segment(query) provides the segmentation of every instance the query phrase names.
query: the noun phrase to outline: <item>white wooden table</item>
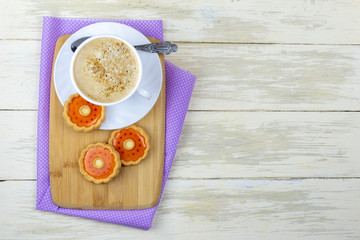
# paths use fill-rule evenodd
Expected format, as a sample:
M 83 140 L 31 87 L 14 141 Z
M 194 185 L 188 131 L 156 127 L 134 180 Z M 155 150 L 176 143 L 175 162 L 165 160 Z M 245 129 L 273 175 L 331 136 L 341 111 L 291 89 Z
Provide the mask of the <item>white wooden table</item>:
M 214 1 L 188 1 L 183 3 L 173 0 L 155 1 L 50 1 L 0 0 L 0 7 L 0 122 L 1 126 L 0 151 L 0 239 L 86 239 L 287 239 L 360 239 L 360 9 L 360 2 L 356 0 L 282 0 L 264 1 L 244 0 Z M 64 17 L 163 19 L 165 39 L 177 43 L 180 51 L 166 58 L 197 76 L 197 81 L 171 174 L 151 230 L 145 231 L 132 228 L 35 210 L 36 186 L 36 131 L 39 69 L 42 19 L 44 15 Z

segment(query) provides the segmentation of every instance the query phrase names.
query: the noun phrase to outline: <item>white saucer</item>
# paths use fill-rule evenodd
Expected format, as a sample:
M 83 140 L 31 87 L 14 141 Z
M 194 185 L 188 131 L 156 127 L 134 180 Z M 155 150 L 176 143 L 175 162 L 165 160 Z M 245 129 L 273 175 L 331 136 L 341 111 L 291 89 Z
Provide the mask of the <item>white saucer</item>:
M 106 118 L 99 129 L 108 130 L 122 128 L 130 125 L 138 121 L 146 115 L 153 107 L 160 93 L 163 79 L 162 68 L 158 54 L 137 51 L 143 63 L 143 74 L 140 87 L 151 93 L 152 97 L 148 100 L 135 93 L 127 100 L 121 103 L 106 108 Z M 147 44 L 151 42 L 140 32 L 126 25 L 109 22 L 103 22 L 90 25 L 83 28 L 74 33 L 64 44 L 60 50 L 56 59 L 54 69 L 54 84 L 57 95 L 62 105 L 64 104 L 71 94 L 76 93 L 76 91 L 72 84 L 70 77 L 70 64 L 73 52 L 70 47 L 73 42 L 78 39 L 87 36 L 92 36 L 102 34 L 107 34 L 121 37 L 133 45 Z

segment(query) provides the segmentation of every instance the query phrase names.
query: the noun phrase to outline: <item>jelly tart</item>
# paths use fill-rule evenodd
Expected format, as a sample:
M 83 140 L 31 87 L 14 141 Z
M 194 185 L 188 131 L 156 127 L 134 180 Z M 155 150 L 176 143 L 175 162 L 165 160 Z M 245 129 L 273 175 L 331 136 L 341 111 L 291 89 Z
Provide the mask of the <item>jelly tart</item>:
M 145 132 L 143 128 L 133 125 L 122 129 L 113 131 L 109 140 L 108 143 L 114 147 L 117 152 L 119 152 L 121 161 L 123 165 L 134 165 L 139 164 L 141 160 L 145 159 L 147 155 L 150 148 L 149 137 L 147 133 Z
M 119 153 L 110 145 L 101 143 L 97 143 L 88 145 L 87 148 L 82 151 L 79 160 L 79 166 L 81 174 L 84 175 L 87 180 L 93 182 L 97 184 L 110 182 L 109 181 L 113 178 L 118 175 L 119 171 L 121 167 L 121 163 Z
M 91 131 L 100 127 L 102 123 L 105 119 L 105 113 L 106 107 L 93 104 L 89 102 L 83 98 L 78 94 L 72 94 L 69 98 L 64 105 L 64 110 L 63 115 L 68 125 L 72 127 L 77 131 L 82 131 L 87 132 Z

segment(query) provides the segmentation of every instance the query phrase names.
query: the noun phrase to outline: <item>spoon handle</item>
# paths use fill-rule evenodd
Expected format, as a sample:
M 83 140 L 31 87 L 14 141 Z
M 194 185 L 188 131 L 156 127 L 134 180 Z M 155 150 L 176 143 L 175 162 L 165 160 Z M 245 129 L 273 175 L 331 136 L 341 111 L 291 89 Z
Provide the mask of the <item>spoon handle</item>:
M 167 55 L 178 50 L 178 46 L 169 42 L 164 42 L 160 43 L 155 43 L 140 45 L 135 46 L 134 45 L 135 49 L 152 53 L 159 53 Z M 79 45 L 87 39 L 91 37 L 84 37 L 74 41 L 71 45 L 71 49 L 74 53 L 75 52 Z
M 159 53 L 167 55 L 178 50 L 178 48 L 176 44 L 173 44 L 169 42 L 164 42 L 160 43 L 154 43 L 142 45 L 133 46 L 138 50 L 154 53 Z

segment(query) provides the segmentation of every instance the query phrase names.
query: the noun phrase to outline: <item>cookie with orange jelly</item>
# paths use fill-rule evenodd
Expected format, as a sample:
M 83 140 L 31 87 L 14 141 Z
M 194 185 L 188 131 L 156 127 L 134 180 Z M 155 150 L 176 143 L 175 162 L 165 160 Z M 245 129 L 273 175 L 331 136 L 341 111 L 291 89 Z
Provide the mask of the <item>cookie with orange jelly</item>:
M 110 145 L 101 143 L 97 143 L 88 145 L 87 148 L 82 151 L 79 160 L 79 166 L 81 174 L 84 175 L 87 180 L 93 182 L 97 184 L 110 182 L 109 181 L 113 178 L 118 175 L 121 165 L 120 156 L 118 152 Z
M 143 128 L 133 125 L 128 127 L 121 129 L 113 131 L 108 143 L 114 147 L 117 152 L 119 152 L 121 161 L 123 165 L 129 166 L 130 165 L 134 165 L 139 164 L 141 160 L 145 159 L 147 155 L 150 148 L 149 137 L 147 133 L 145 132 Z
M 75 130 L 80 131 L 88 132 L 93 130 L 99 128 L 102 123 L 105 119 L 105 113 L 106 107 L 93 104 L 89 102 L 83 98 L 78 94 L 72 94 L 69 98 L 64 105 L 64 110 L 63 115 L 68 125 L 74 128 Z

